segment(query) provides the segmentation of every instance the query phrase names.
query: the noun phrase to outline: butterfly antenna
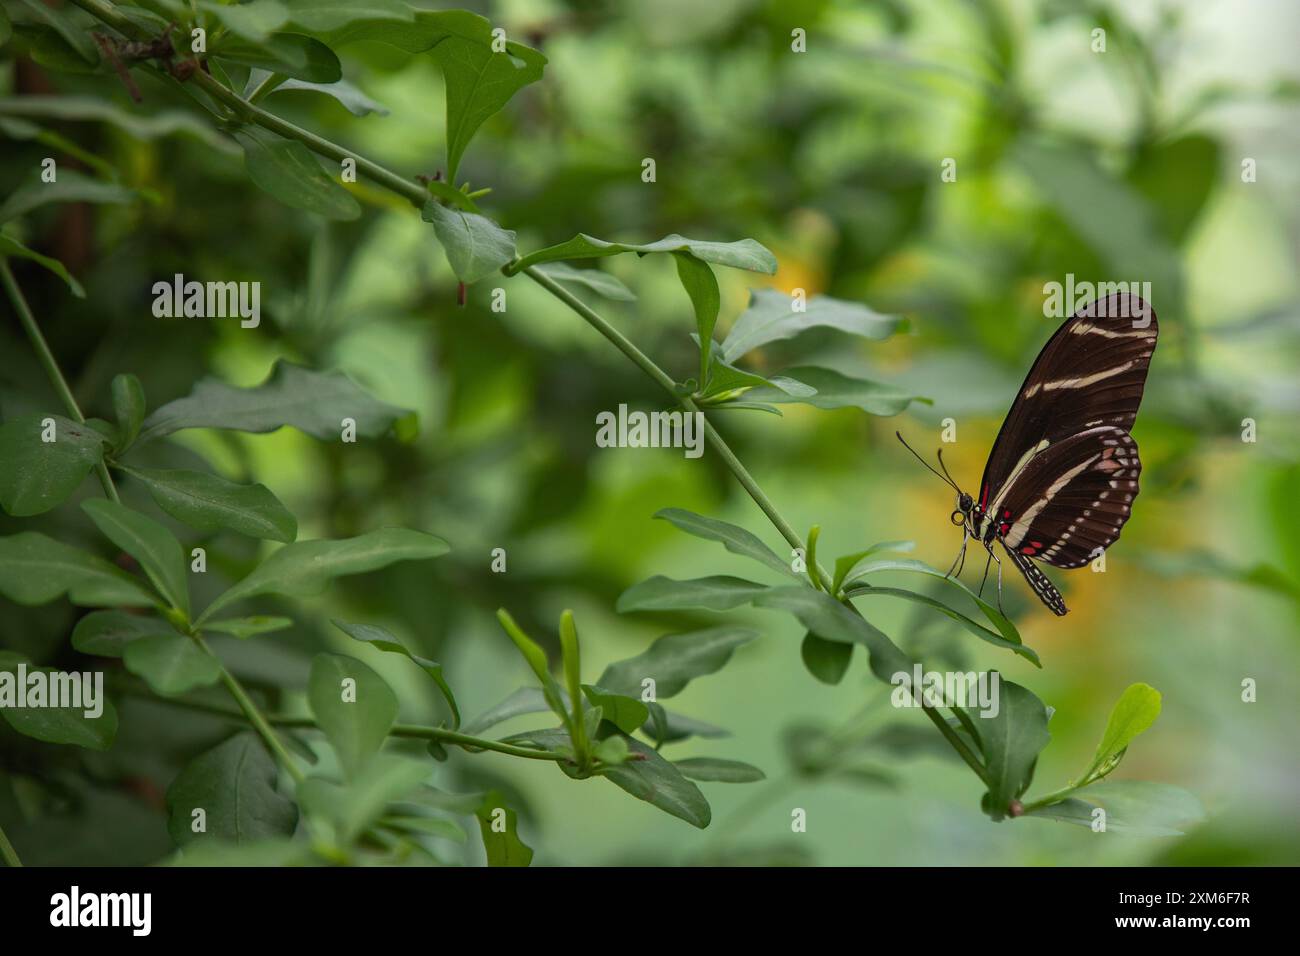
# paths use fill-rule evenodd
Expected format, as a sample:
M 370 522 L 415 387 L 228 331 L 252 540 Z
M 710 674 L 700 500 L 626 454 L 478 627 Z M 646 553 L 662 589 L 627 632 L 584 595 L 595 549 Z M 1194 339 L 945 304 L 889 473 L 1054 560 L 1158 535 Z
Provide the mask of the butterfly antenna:
M 937 450 L 937 456 L 938 462 L 949 482 L 954 488 L 958 487 L 955 481 L 951 477 L 942 458 L 942 450 L 941 448 Z
M 951 478 L 951 477 L 939 472 L 930 465 L 903 439 L 900 432 L 896 432 L 896 436 L 906 449 L 914 455 L 921 464 L 938 477 L 949 485 L 961 495 L 961 490 Z M 940 455 L 940 463 L 942 466 L 942 460 Z

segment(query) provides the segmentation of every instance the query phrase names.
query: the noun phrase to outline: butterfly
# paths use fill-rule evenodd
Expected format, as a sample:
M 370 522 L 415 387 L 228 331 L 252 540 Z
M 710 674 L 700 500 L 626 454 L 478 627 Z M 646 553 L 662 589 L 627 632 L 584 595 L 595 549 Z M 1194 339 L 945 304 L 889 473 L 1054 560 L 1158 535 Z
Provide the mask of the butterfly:
M 998 600 L 1001 607 L 1002 563 L 993 546 L 999 543 L 1043 603 L 1059 616 L 1068 611 L 1059 591 L 1035 561 L 1063 569 L 1076 568 L 1100 556 L 1119 536 L 1139 491 L 1140 456 L 1131 434 L 1159 330 L 1154 310 L 1139 296 L 1119 292 L 1093 301 L 1065 321 L 1042 348 L 1010 408 L 989 455 L 977 498 L 960 490 L 938 454 L 942 475 L 922 459 L 922 463 L 957 491 L 957 506 L 950 519 L 964 530 L 961 548 L 948 574 L 961 573 L 969 540 L 977 540 L 988 552 L 981 594 L 993 560 L 998 564 Z M 920 459 L 898 433 L 899 440 Z

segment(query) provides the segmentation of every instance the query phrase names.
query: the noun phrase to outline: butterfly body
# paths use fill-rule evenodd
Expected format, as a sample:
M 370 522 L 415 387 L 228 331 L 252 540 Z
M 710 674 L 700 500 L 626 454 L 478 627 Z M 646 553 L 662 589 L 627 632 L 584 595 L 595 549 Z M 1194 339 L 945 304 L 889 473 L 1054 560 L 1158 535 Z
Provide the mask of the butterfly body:
M 952 522 L 963 527 L 962 549 L 953 567 L 959 571 L 969 539 L 979 542 L 998 565 L 1000 597 L 1001 561 L 993 545 L 1002 547 L 1044 604 L 1060 616 L 1068 612 L 1061 595 L 1036 562 L 1065 569 L 1076 568 L 1100 556 L 1119 537 L 1139 490 L 1140 457 L 1131 433 L 1158 333 L 1155 312 L 1139 297 L 1122 293 L 1095 300 L 1064 322 L 1040 352 L 1015 398 L 991 451 L 977 498 L 959 491 Z

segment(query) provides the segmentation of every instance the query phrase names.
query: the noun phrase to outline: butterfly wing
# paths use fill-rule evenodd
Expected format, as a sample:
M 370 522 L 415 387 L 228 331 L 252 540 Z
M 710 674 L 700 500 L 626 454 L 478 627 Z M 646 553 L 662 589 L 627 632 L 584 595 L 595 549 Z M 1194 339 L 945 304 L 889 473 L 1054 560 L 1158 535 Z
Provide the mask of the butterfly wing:
M 1068 437 L 1103 424 L 1129 431 L 1136 417 L 1158 331 L 1155 311 L 1138 296 L 1121 293 L 1097 299 L 1066 321 L 1048 341 L 1031 368 L 1003 424 L 986 465 L 978 501 L 982 509 L 989 509 L 991 499 L 997 499 L 1004 486 L 1033 456 Z
M 1001 494 L 994 532 L 1041 599 L 1058 614 L 1066 613 L 1058 591 L 1041 586 L 1046 578 L 1030 559 L 1036 559 L 1060 568 L 1078 568 L 1100 554 L 1119 537 L 1139 490 L 1138 477 L 1142 469 L 1137 446 L 1127 431 L 1114 425 L 1097 426 L 1048 446 L 1028 461 Z

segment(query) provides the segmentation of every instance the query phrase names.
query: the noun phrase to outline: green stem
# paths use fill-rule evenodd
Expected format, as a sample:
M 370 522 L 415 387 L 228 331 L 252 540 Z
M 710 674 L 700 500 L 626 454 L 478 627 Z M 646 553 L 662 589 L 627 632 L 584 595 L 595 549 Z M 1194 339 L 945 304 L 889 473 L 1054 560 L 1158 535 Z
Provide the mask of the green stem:
M 199 633 L 194 633 L 190 635 L 199 648 L 216 662 L 220 671 L 220 679 L 248 719 L 296 783 L 302 783 L 305 777 L 302 771 L 277 736 L 265 717 L 241 685 Z
M 389 731 L 389 736 L 404 738 L 433 740 L 471 750 L 486 750 L 523 758 L 558 762 L 567 759 L 564 755 L 515 745 L 490 739 L 482 738 L 440 727 L 408 724 L 394 724 Z M 246 710 L 243 715 L 224 707 L 176 698 L 165 698 L 142 694 L 155 702 L 236 720 L 248 715 Z M 293 729 L 320 730 L 313 718 L 272 714 L 258 716 L 268 725 Z
M 193 78 L 210 96 L 234 110 L 240 118 L 302 143 L 320 155 L 337 160 L 353 159 L 359 172 L 420 207 L 429 199 L 427 190 L 414 181 L 405 179 L 380 165 L 249 103 L 201 70 Z M 575 311 L 661 387 L 689 413 L 699 413 L 700 409 L 690 397 L 682 394 L 673 378 L 601 316 L 547 275 L 530 266 L 521 271 Z M 704 423 L 706 439 L 777 530 L 793 548 L 805 548 L 802 539 L 776 508 L 706 417 Z M 73 0 L 78 6 L 127 35 L 137 39 L 149 38 L 151 34 L 123 16 L 107 0 Z M 986 772 L 976 757 L 937 711 L 919 700 L 924 712 L 973 771 L 987 784 Z M 810 562 L 809 569 L 829 592 L 832 579 L 820 565 Z M 514 274 L 516 266 L 512 262 L 502 269 L 507 275 Z M 846 599 L 846 605 L 858 613 Z
M 39 362 L 71 418 L 80 424 L 85 424 L 85 418 L 44 336 L 9 267 L 8 260 L 0 257 L 0 279 L 38 358 Z M 120 500 L 115 486 L 102 457 L 96 464 L 96 472 L 107 497 L 116 502 Z
M 2 828 L 0 828 L 0 859 L 9 867 L 22 867 L 23 865 L 15 849 Z
M 1079 788 L 1071 785 L 1059 789 L 1024 805 L 1021 814 L 1061 802 L 1066 799 Z

